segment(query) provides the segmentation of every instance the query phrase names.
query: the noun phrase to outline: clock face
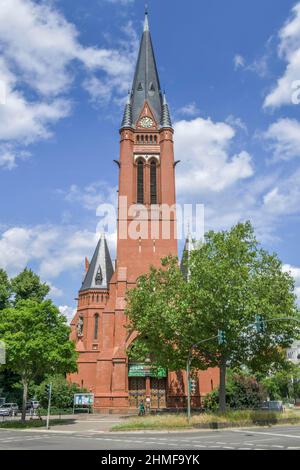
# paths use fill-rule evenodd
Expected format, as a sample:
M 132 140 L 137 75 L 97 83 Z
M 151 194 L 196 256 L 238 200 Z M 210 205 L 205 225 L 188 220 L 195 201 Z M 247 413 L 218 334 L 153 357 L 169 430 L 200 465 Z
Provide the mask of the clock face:
M 143 117 L 140 121 L 140 126 L 144 128 L 151 128 L 153 125 L 154 124 L 152 119 L 148 117 Z

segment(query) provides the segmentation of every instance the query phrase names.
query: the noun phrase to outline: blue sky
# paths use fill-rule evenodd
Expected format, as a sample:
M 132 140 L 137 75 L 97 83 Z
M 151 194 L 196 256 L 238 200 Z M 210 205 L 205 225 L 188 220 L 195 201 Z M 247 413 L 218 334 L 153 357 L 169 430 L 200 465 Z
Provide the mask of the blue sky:
M 100 203 L 115 203 L 118 172 L 112 160 L 118 158 L 119 148 L 118 130 L 123 111 L 124 100 L 132 78 L 143 21 L 144 2 L 139 0 L 44 0 L 0 0 L 0 265 L 12 276 L 28 265 L 38 272 L 52 287 L 51 296 L 67 315 L 71 316 L 82 279 L 85 255 L 91 257 L 96 242 L 99 219 L 95 211 Z M 300 212 L 300 2 L 287 0 L 187 0 L 148 0 L 150 24 L 162 86 L 166 89 L 175 128 L 176 159 L 182 160 L 177 171 L 177 194 L 179 202 L 205 203 L 205 229 L 226 229 L 240 220 L 251 219 L 265 248 L 278 252 L 287 269 L 294 274 L 300 296 L 299 216 Z M 109 239 L 114 254 L 114 234 Z

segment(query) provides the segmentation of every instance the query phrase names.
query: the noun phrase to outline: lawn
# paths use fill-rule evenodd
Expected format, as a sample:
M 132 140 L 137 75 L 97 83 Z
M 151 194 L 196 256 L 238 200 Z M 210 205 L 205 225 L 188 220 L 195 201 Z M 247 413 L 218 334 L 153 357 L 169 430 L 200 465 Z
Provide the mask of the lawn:
M 151 416 L 127 418 L 120 424 L 113 427 L 111 431 L 157 430 L 170 430 L 198 428 L 215 428 L 220 424 L 225 427 L 238 426 L 242 427 L 244 426 L 284 424 L 300 424 L 300 413 L 296 411 L 287 411 L 283 413 L 269 412 L 246 410 L 240 411 L 229 411 L 223 414 L 217 413 L 212 414 L 206 413 L 196 414 L 192 416 L 190 425 L 185 414 L 175 414 L 151 415 Z

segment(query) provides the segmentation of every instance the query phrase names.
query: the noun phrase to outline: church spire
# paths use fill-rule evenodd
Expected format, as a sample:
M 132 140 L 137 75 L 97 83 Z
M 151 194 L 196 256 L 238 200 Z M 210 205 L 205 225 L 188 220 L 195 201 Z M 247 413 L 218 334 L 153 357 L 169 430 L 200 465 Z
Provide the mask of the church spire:
M 108 289 L 110 281 L 114 271 L 105 235 L 103 234 L 100 239 L 98 243 L 92 259 L 83 282 L 80 292 L 91 289 Z
M 149 31 L 149 25 L 148 14 L 147 5 L 145 8 L 145 13 L 144 28 L 144 32 Z
M 144 27 L 140 45 L 139 53 L 135 71 L 132 89 L 129 100 L 126 105 L 121 128 L 128 127 L 135 127 L 146 100 L 150 107 L 156 122 L 163 127 L 172 127 L 168 106 L 166 103 L 164 104 L 156 62 L 151 36 L 149 25 L 148 13 L 146 8 L 145 14 Z

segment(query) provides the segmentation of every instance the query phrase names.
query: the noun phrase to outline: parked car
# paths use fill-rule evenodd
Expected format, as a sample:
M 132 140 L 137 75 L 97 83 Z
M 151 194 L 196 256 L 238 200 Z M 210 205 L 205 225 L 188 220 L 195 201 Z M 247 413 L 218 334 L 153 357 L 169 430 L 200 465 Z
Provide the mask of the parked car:
M 32 399 L 34 400 L 27 401 L 26 404 L 26 409 L 27 411 L 31 409 L 37 409 L 40 405 L 39 401 Z
M 261 409 L 263 410 L 270 411 L 274 411 L 283 412 L 284 410 L 283 402 L 281 401 L 277 401 L 273 400 L 275 401 L 267 401 L 263 402 Z
M 0 406 L 0 416 L 17 416 L 19 411 L 18 405 L 15 403 L 5 403 Z

